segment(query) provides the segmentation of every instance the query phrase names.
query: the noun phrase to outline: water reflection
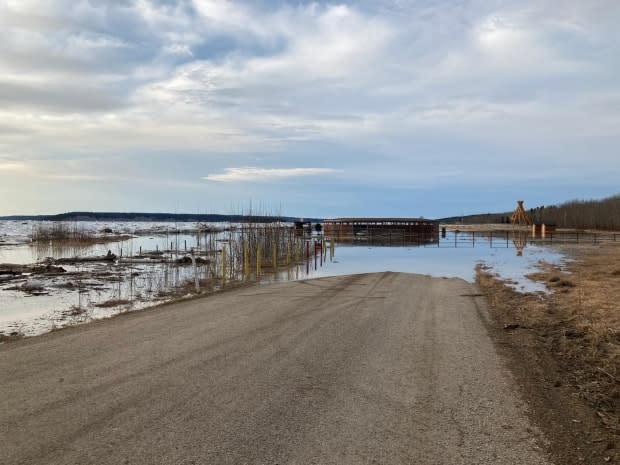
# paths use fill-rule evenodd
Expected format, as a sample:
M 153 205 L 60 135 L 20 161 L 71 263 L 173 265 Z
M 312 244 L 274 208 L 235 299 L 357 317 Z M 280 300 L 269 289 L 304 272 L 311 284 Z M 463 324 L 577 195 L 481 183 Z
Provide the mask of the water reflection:
M 542 261 L 554 264 L 561 264 L 565 259 L 564 255 L 554 250 L 534 244 L 527 244 L 521 235 L 503 235 L 494 239 L 480 235 L 472 237 L 472 234 L 458 233 L 460 234 L 447 234 L 445 239 L 431 245 L 419 246 L 380 246 L 355 242 L 346 242 L 326 243 L 328 248 L 334 247 L 327 261 L 327 250 L 323 251 L 323 267 L 318 254 L 315 258 L 313 267 L 307 264 L 302 279 L 352 274 L 390 271 L 423 274 L 439 277 L 460 278 L 470 282 L 475 282 L 475 265 L 483 263 L 491 267 L 504 279 L 511 280 L 515 289 L 526 292 L 546 291 L 544 284 L 532 281 L 526 277 Z M 284 275 L 279 279 L 288 279 Z
M 527 245 L 528 237 L 528 233 L 524 231 L 512 231 L 512 240 L 517 256 L 522 256 L 524 250 Z
M 476 264 L 484 263 L 492 267 L 503 278 L 513 281 L 513 287 L 523 291 L 544 291 L 545 287 L 526 278 L 538 262 L 561 263 L 563 256 L 549 249 L 528 243 L 527 235 L 507 233 L 489 234 L 451 232 L 429 241 L 398 241 L 393 237 L 386 241 L 334 241 L 319 236 L 294 243 L 284 239 L 278 246 L 262 250 L 259 263 L 248 255 L 248 248 L 241 243 L 234 247 L 229 235 L 156 235 L 137 237 L 114 243 L 74 246 L 46 244 L 37 246 L 25 245 L 14 248 L 14 257 L 23 259 L 22 263 L 31 263 L 48 257 L 63 258 L 82 256 L 105 255 L 108 250 L 125 258 L 125 264 L 67 265 L 67 278 L 50 285 L 51 293 L 46 296 L 28 298 L 20 291 L 0 291 L 0 329 L 30 327 L 30 334 L 45 331 L 71 308 L 88 308 L 88 313 L 82 318 L 99 318 L 130 309 L 143 308 L 163 299 L 168 299 L 180 292 L 193 292 L 197 284 L 202 291 L 218 289 L 234 281 L 258 281 L 263 283 L 362 273 L 389 271 L 415 273 L 441 277 L 455 277 L 474 282 Z M 148 261 L 147 251 L 165 254 L 166 261 Z M 189 264 L 180 266 L 176 260 L 190 254 L 193 248 L 197 252 Z M 112 308 L 98 306 L 109 301 L 129 302 Z M 36 260 L 25 260 L 34 256 Z

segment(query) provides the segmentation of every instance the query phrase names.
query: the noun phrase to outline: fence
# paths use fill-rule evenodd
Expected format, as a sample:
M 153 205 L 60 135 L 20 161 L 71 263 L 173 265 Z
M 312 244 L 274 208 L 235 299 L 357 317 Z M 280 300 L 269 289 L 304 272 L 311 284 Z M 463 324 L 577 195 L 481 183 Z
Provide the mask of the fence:
M 431 248 L 456 248 L 484 246 L 494 248 L 522 248 L 528 245 L 535 245 L 547 246 L 555 244 L 599 244 L 620 242 L 620 233 L 589 232 L 579 231 L 564 231 L 548 233 L 543 237 L 539 235 L 533 236 L 531 232 L 523 230 L 495 230 L 493 231 L 445 231 L 438 236 L 433 233 L 421 234 L 411 236 L 400 231 L 385 232 L 379 236 L 363 236 L 345 240 L 337 240 L 337 242 L 365 245 L 388 246 L 413 246 Z

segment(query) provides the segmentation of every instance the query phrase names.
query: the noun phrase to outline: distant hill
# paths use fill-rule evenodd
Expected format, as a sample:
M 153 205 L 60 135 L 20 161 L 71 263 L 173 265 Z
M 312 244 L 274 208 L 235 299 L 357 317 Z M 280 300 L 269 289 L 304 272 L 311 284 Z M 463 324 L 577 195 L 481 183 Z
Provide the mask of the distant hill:
M 502 213 L 493 213 L 477 214 L 442 218 L 437 221 L 448 224 L 493 224 L 510 222 L 510 217 L 513 212 L 504 212 Z
M 233 215 L 211 214 L 188 214 L 166 213 L 151 213 L 135 212 L 131 213 L 113 212 L 70 212 L 54 215 L 17 215 L 0 217 L 0 220 L 39 221 L 142 221 L 165 222 L 233 222 L 237 223 L 250 222 L 258 223 L 289 222 L 300 221 L 300 217 L 253 215 Z M 304 221 L 321 222 L 323 219 L 309 218 L 304 218 Z

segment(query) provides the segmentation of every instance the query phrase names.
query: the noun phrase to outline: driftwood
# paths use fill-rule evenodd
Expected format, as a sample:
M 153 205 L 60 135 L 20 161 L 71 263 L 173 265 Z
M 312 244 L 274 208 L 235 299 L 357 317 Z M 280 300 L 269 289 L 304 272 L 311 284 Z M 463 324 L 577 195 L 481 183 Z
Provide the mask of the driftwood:
M 53 263 L 60 264 L 71 264 L 77 263 L 100 262 L 112 262 L 116 259 L 110 259 L 105 256 L 99 256 L 97 257 L 80 257 L 66 258 L 56 259 Z
M 50 264 L 32 264 L 28 265 L 10 264 L 0 264 L 0 276 L 20 276 L 25 273 L 34 274 L 50 274 L 65 273 L 66 271 L 64 268 Z
M 82 257 L 62 258 L 54 260 L 54 263 L 59 264 L 87 263 L 90 262 L 113 262 L 117 260 L 117 256 L 110 251 L 106 255 L 102 256 L 88 257 Z
M 126 264 L 146 264 L 165 263 L 169 261 L 164 258 L 147 258 L 138 256 L 136 257 L 124 257 L 118 261 L 119 263 Z

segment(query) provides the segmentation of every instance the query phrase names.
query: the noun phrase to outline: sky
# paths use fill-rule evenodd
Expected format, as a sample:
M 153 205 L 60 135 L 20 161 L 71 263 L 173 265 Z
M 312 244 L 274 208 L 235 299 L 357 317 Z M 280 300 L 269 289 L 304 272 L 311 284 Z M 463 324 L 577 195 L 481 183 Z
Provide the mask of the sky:
M 423 216 L 428 218 L 511 210 L 519 198 L 529 207 L 620 193 L 620 2 L 616 0 L 364 0 L 356 2 L 317 2 L 274 0 L 0 0 L 0 214 L 48 214 L 79 210 L 211 213 L 276 213 L 300 217 L 377 216 Z

